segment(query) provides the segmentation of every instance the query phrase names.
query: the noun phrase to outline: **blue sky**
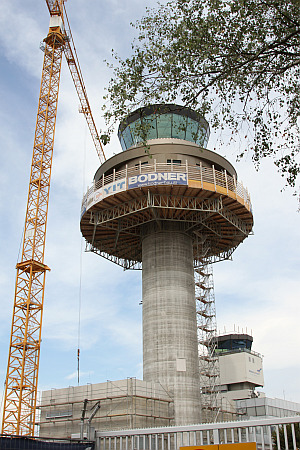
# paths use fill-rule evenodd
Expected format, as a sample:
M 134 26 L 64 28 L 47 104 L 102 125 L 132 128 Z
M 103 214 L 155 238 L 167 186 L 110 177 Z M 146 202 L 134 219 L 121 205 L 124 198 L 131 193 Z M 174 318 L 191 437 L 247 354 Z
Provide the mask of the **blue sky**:
M 52 175 L 45 262 L 52 270 L 47 276 L 39 382 L 39 390 L 76 385 L 79 298 L 81 297 L 81 326 L 80 337 L 81 359 L 81 384 L 121 379 L 131 376 L 142 377 L 141 305 L 141 273 L 123 270 L 93 254 L 82 252 L 81 295 L 80 295 L 80 263 L 82 243 L 79 228 L 81 199 L 98 166 L 98 159 L 83 118 L 78 112 L 78 100 L 66 63 L 63 63 Z M 237 149 L 233 146 L 219 151 L 234 164 L 241 179 L 248 188 L 252 198 L 255 222 L 254 233 L 234 252 L 233 261 L 218 263 L 214 269 L 218 329 L 230 331 L 235 327 L 253 332 L 254 342 L 253 349 L 264 355 L 265 391 L 268 395 L 300 402 L 300 390 L 298 384 L 300 365 L 298 351 L 300 343 L 299 324 L 300 261 L 298 245 L 300 234 L 298 204 L 290 189 L 281 192 L 283 181 L 270 161 L 263 162 L 260 171 L 256 173 L 249 157 L 240 163 L 235 163 Z M 49 20 L 46 2 L 31 0 L 2 0 L 0 19 L 0 190 L 0 237 L 1 245 L 0 268 L 0 380 L 2 389 L 5 380 L 15 280 L 15 270 L 23 229 L 43 54 L 39 49 L 39 44 L 47 33 Z M 112 48 L 122 55 L 128 55 L 134 32 L 129 23 L 143 14 L 145 5 L 137 0 L 115 0 L 108 2 L 93 0 L 71 0 L 66 5 L 90 101 L 98 127 L 105 127 L 101 115 L 102 96 L 111 74 L 103 60 L 110 58 Z M 106 150 L 107 157 L 122 150 L 115 136 Z M 212 135 L 208 148 L 218 145 L 217 136 Z M 155 5 L 154 1 L 148 1 L 147 6 Z

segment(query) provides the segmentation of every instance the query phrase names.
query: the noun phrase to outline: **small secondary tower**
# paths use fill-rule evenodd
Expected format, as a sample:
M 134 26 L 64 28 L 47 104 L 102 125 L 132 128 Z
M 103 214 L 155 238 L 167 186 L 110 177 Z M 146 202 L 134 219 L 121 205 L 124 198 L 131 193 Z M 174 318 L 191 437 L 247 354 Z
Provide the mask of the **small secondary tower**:
M 215 152 L 206 149 L 209 133 L 209 126 L 206 120 L 188 108 L 172 104 L 144 107 L 132 113 L 120 124 L 118 134 L 123 151 L 106 161 L 96 172 L 93 185 L 84 196 L 81 215 L 81 231 L 87 242 L 87 249 L 96 253 L 128 269 L 142 269 L 143 289 L 143 380 L 160 382 L 174 397 L 175 424 L 188 424 L 200 422 L 200 386 L 194 277 L 194 265 L 227 259 L 252 230 L 253 222 L 250 199 L 247 190 L 237 180 L 236 171 L 228 161 Z M 141 142 L 139 129 L 143 131 L 147 145 Z

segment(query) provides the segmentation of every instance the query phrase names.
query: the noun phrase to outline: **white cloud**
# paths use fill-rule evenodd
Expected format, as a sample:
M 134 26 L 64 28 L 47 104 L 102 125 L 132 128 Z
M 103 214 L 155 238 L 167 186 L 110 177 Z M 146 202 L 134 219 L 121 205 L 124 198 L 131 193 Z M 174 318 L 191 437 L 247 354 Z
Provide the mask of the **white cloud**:
M 78 377 L 78 372 L 76 371 L 66 376 L 65 379 L 70 380 L 77 379 Z M 83 372 L 79 371 L 79 377 L 88 376 L 89 376 L 94 373 L 94 371 L 88 372 Z
M 12 2 L 8 0 L 2 0 L 0 20 L 0 42 L 2 49 L 2 56 L 6 57 L 9 62 L 14 64 L 18 67 L 24 69 L 33 76 L 40 76 L 41 70 L 37 71 L 40 60 L 39 42 L 46 36 L 48 30 L 46 28 L 43 32 L 41 25 L 42 19 L 40 22 L 36 20 L 36 15 L 33 17 L 32 10 L 38 15 L 42 8 L 38 5 L 31 5 L 36 9 L 24 8 L 20 1 L 16 1 Z

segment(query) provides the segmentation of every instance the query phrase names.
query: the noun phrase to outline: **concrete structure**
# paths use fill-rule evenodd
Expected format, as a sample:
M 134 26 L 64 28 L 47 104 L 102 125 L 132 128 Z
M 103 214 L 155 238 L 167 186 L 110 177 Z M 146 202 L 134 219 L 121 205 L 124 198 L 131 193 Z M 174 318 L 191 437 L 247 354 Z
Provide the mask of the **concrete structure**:
M 98 430 L 98 441 L 110 448 L 157 448 L 177 448 L 176 441 L 180 434 L 181 444 L 200 438 L 201 445 L 220 432 L 222 441 L 228 442 L 227 425 L 209 427 L 201 424 L 200 410 L 209 409 L 209 404 L 202 401 L 205 396 L 215 398 L 216 389 L 221 393 L 217 420 L 231 420 L 236 414 L 246 415 L 244 402 L 251 402 L 257 386 L 263 386 L 262 360 L 260 355 L 252 351 L 252 337 L 246 334 L 225 335 L 215 339 L 215 318 L 213 288 L 207 264 L 228 258 L 234 250 L 251 232 L 253 221 L 250 199 L 247 190 L 237 180 L 237 174 L 231 164 L 219 155 L 205 148 L 209 133 L 208 124 L 191 110 L 174 105 L 156 106 L 134 112 L 119 128 L 119 138 L 124 151 L 105 162 L 96 172 L 93 185 L 84 196 L 81 213 L 81 229 L 87 243 L 87 249 L 118 264 L 126 269 L 143 269 L 143 380 L 132 379 L 47 391 L 42 394 L 40 436 L 66 437 L 79 432 L 84 401 L 88 399 L 88 417 L 94 404 L 100 400 L 101 408 L 96 414 L 91 425 Z M 150 126 L 146 129 L 147 145 L 139 144 L 139 130 L 143 121 Z M 231 439 L 241 436 L 235 423 L 230 431 Z M 200 384 L 199 361 L 203 379 L 215 379 L 208 383 Z M 206 353 L 198 355 L 198 344 L 207 349 Z M 115 430 L 127 428 L 122 432 L 102 430 Z
M 143 368 L 145 381 L 158 382 L 174 397 L 175 425 L 197 423 L 201 420 L 196 314 L 193 269 L 196 265 L 228 258 L 234 250 L 250 233 L 253 225 L 250 199 L 247 190 L 237 180 L 236 171 L 228 161 L 216 153 L 205 149 L 209 134 L 209 126 L 205 120 L 189 109 L 174 105 L 156 105 L 133 112 L 119 127 L 119 138 L 124 151 L 112 157 L 101 166 L 95 174 L 94 183 L 83 199 L 81 217 L 81 231 L 86 240 L 88 249 L 126 268 L 143 268 Z M 141 130 L 147 145 L 139 143 Z
M 258 353 L 252 350 L 253 337 L 248 334 L 240 333 L 232 333 L 219 336 L 218 337 L 215 353 L 219 356 L 220 371 L 220 387 L 219 385 L 220 396 L 222 400 L 231 404 L 234 408 L 239 416 L 243 418 L 249 419 L 257 417 L 289 417 L 300 414 L 300 404 L 282 399 L 272 398 L 266 397 L 264 392 L 256 391 L 256 388 L 264 386 L 263 363 L 262 356 Z
M 220 383 L 219 390 L 222 398 L 233 404 L 235 400 L 251 398 L 257 395 L 254 390 L 258 387 L 263 387 L 264 383 L 262 357 L 259 353 L 252 351 L 252 347 L 253 337 L 247 334 L 232 333 L 219 336 L 217 340 L 217 346 L 215 351 L 219 358 L 220 374 Z
M 244 420 L 253 419 L 257 417 L 264 418 L 281 417 L 292 417 L 300 414 L 300 404 L 282 399 L 272 398 L 266 397 L 264 392 L 257 391 L 257 387 L 264 387 L 263 363 L 262 356 L 258 353 L 252 350 L 253 337 L 245 333 L 234 332 L 218 336 L 216 344 L 215 354 L 218 355 L 220 370 L 220 384 L 217 388 L 219 392 L 219 405 L 220 411 L 228 409 L 236 411 L 236 417 Z
M 200 422 L 200 398 L 197 332 L 195 319 L 196 315 L 196 308 L 194 296 L 193 263 L 192 240 L 190 236 L 183 232 L 177 224 L 172 223 L 160 230 L 149 226 L 142 242 L 143 274 L 143 375 L 144 381 L 153 381 L 158 382 L 167 387 L 174 399 L 176 423 L 186 421 Z

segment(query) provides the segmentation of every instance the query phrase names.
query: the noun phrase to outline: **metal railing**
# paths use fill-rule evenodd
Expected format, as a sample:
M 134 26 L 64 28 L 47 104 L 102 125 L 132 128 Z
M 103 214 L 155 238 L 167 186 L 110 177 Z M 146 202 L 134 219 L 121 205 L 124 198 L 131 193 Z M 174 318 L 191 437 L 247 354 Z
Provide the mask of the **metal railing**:
M 96 432 L 96 450 L 177 450 L 183 446 L 190 446 L 252 442 L 256 442 L 258 449 L 265 450 L 274 449 L 297 450 L 296 433 L 296 427 L 299 429 L 300 417 L 295 415 L 294 417 L 253 419 L 249 420 L 204 424 L 185 426 L 153 428 Z
M 211 185 L 213 191 L 217 191 L 218 187 L 223 188 L 225 194 L 232 194 L 251 210 L 252 210 L 250 196 L 248 191 L 241 182 L 238 182 L 235 178 L 228 174 L 226 170 L 222 171 L 215 170 L 214 166 L 210 167 L 203 166 L 201 163 L 198 165 L 189 165 L 186 160 L 185 164 L 165 163 L 157 163 L 155 159 L 149 164 L 139 164 L 134 167 L 129 168 L 126 164 L 126 168 L 119 171 L 113 170 L 113 173 L 105 176 L 104 174 L 96 183 L 87 190 L 82 202 L 83 204 L 91 194 L 104 186 L 121 179 L 131 177 L 136 175 L 157 172 L 170 172 L 187 173 L 188 180 L 199 181 L 201 187 L 208 188 L 203 183 L 207 183 Z

